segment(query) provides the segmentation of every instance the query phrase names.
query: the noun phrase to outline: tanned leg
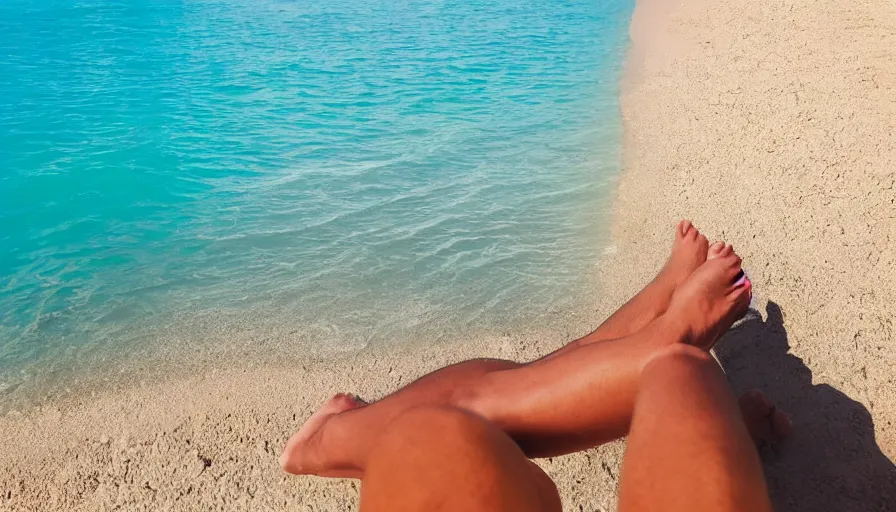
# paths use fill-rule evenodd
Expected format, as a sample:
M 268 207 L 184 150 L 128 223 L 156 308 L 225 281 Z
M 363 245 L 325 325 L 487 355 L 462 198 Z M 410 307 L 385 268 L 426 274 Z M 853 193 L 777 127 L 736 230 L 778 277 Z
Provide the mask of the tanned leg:
M 553 482 L 535 465 L 528 461 L 517 445 L 498 428 L 478 416 L 458 409 L 434 407 L 411 409 L 400 415 L 376 441 L 362 482 L 360 512 L 407 512 L 440 510 L 514 512 L 560 512 L 561 503 Z
M 667 311 L 639 332 L 624 338 L 580 346 L 575 352 L 555 358 L 548 358 L 520 368 L 489 373 L 478 388 L 457 403 L 477 412 L 504 429 L 530 457 L 549 457 L 583 450 L 623 436 L 628 432 L 640 371 L 647 362 L 666 346 L 677 343 L 694 345 L 708 351 L 722 333 L 745 312 L 749 304 L 751 283 L 731 284 L 740 271 L 740 259 L 729 247 L 704 264 L 677 290 Z
M 751 284 L 746 280 L 731 284 L 740 271 L 740 260 L 728 246 L 700 267 L 676 292 L 666 313 L 637 333 L 621 339 L 583 345 L 571 353 L 541 360 L 519 368 L 498 369 L 484 373 L 474 386 L 440 386 L 439 373 L 452 371 L 451 366 L 423 379 L 435 379 L 435 384 L 411 386 L 369 407 L 356 408 L 331 417 L 325 426 L 298 444 L 288 443 L 281 460 L 284 470 L 295 473 L 310 473 L 325 476 L 356 476 L 365 467 L 373 442 L 390 422 L 416 404 L 409 398 L 420 392 L 420 398 L 463 408 L 477 413 L 500 427 L 520 445 L 528 456 L 550 456 L 587 448 L 625 435 L 629 426 L 639 373 L 655 354 L 672 343 L 690 343 L 707 350 L 724 330 L 747 309 Z M 439 389 L 422 391 L 429 387 Z
M 681 221 L 676 229 L 671 253 L 665 265 L 653 281 L 609 318 L 594 332 L 569 344 L 544 359 L 555 357 L 582 345 L 629 335 L 639 330 L 667 309 L 672 292 L 707 258 L 707 240 L 689 221 Z M 426 404 L 451 404 L 450 399 L 461 386 L 475 387 L 482 376 L 493 371 L 517 368 L 523 364 L 507 361 L 488 359 L 478 359 L 463 362 L 435 372 L 422 378 L 389 397 L 389 404 L 395 405 L 383 413 L 388 416 L 393 416 L 409 408 Z M 290 453 L 296 453 L 333 415 L 368 405 L 343 393 L 333 397 L 318 410 L 289 441 L 280 463 L 289 471 L 299 471 L 295 463 L 290 464 Z M 719 243 L 710 248 L 710 254 L 715 255 L 725 248 L 724 244 Z M 338 472 L 332 476 L 357 476 L 355 472 L 344 473 Z M 382 410 L 384 401 L 379 401 L 376 407 Z
M 648 363 L 643 370 L 622 470 L 619 510 L 644 512 L 713 511 L 772 512 L 759 458 L 734 398 L 722 373 L 715 362 L 707 353 L 690 346 L 680 345 L 671 347 Z

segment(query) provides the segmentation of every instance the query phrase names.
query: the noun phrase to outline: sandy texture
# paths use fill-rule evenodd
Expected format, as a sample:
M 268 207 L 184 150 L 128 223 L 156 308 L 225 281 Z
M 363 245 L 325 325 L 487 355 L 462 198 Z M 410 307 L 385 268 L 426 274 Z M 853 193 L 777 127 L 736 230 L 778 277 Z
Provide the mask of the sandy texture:
M 758 294 L 753 306 L 762 314 L 727 337 L 716 350 L 735 388 L 760 387 L 793 416 L 798 435 L 764 458 L 774 499 L 781 510 L 896 510 L 896 345 L 892 310 L 896 298 L 896 3 L 870 0 L 729 0 L 688 2 L 674 8 L 653 6 L 649 0 L 638 8 L 664 15 L 635 17 L 634 72 L 622 100 L 629 155 L 619 197 L 614 237 L 632 269 L 647 269 L 662 256 L 654 248 L 674 218 L 690 218 L 709 235 L 729 241 L 743 257 Z M 610 279 L 622 274 L 610 269 Z
M 512 336 L 479 339 L 475 342 L 391 351 L 368 351 L 338 359 L 311 361 L 293 368 L 252 368 L 222 372 L 158 384 L 140 383 L 121 390 L 6 415 L 0 423 L 0 467 L 0 510 L 268 510 L 337 511 L 357 508 L 358 482 L 291 477 L 280 472 L 275 460 L 286 439 L 316 407 L 336 390 L 355 390 L 366 398 L 377 398 L 410 381 L 414 377 L 453 362 L 482 355 L 526 359 L 561 345 L 565 339 L 558 333 L 536 333 L 528 337 Z M 570 497 L 569 506 L 582 505 L 584 510 L 610 510 L 615 500 L 613 489 L 619 472 L 621 442 L 587 453 L 542 462 L 556 479 L 563 494 Z M 547 346 L 542 339 L 557 340 Z
M 440 345 L 364 352 L 339 359 L 221 371 L 167 382 L 144 382 L 9 413 L 0 422 L 0 510 L 348 510 L 356 505 L 357 483 L 285 476 L 276 468 L 276 455 L 289 434 L 331 393 L 350 390 L 373 399 L 443 364 L 483 354 L 523 360 L 548 351 L 585 332 L 650 278 L 668 249 L 670 231 L 679 217 L 689 217 L 711 236 L 729 240 L 744 257 L 758 294 L 755 305 L 759 312 L 721 341 L 718 353 L 736 388 L 760 387 L 793 414 L 797 432 L 793 439 L 763 454 L 774 499 L 781 510 L 884 510 L 896 508 L 896 427 L 895 351 L 891 311 L 896 299 L 896 203 L 896 8 L 892 2 L 843 0 L 722 0 L 671 4 L 641 0 L 633 24 L 634 47 L 622 106 L 627 130 L 627 160 L 618 195 L 614 223 L 615 255 L 603 264 L 593 314 L 568 317 L 565 328 L 526 334 L 514 333 Z M 542 462 L 558 483 L 567 510 L 612 510 L 623 445 L 615 443 L 589 452 Z

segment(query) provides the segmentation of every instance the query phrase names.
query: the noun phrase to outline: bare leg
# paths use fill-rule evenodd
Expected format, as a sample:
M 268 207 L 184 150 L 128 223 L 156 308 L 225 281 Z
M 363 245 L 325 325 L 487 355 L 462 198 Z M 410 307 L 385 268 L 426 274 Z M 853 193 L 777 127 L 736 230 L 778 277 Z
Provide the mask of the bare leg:
M 343 426 L 346 435 L 351 435 L 351 428 L 368 429 L 362 422 L 373 421 L 371 426 L 377 432 L 381 426 L 412 408 L 428 405 L 452 405 L 459 387 L 473 385 L 490 372 L 522 367 L 520 363 L 493 359 L 476 359 L 449 366 L 426 375 L 370 406 L 356 398 L 342 393 L 336 395 L 329 400 L 305 422 L 299 432 L 291 436 L 280 458 L 281 467 L 288 472 L 298 474 L 315 474 L 319 476 L 343 478 L 361 478 L 362 473 L 358 467 L 335 465 L 323 460 L 319 461 L 309 457 L 312 453 L 308 445 L 317 443 L 325 426 L 345 413 L 352 412 L 351 420 Z M 361 435 L 365 440 L 370 438 L 366 435 Z M 363 415 L 354 414 L 363 410 Z
M 549 457 L 582 450 L 625 436 L 629 429 L 639 375 L 642 369 L 663 348 L 676 343 L 692 344 L 707 351 L 727 328 L 745 312 L 749 303 L 751 284 L 748 280 L 741 286 L 730 284 L 740 270 L 740 258 L 729 248 L 704 264 L 676 292 L 666 313 L 635 334 L 621 339 L 583 345 L 570 354 L 542 360 L 518 369 L 492 372 L 485 377 L 481 385 L 457 403 L 482 415 L 504 429 L 530 457 Z
M 456 510 L 483 511 L 560 512 L 561 503 L 553 482 L 535 465 L 530 462 L 506 434 L 480 417 L 458 409 L 429 407 L 410 410 L 398 417 L 375 443 L 377 447 L 371 454 L 361 491 L 360 512 Z
M 683 345 L 672 347 L 649 363 L 643 371 L 622 471 L 619 511 L 692 511 L 699 510 L 761 512 L 772 511 L 759 459 L 732 394 L 723 375 L 713 359 L 701 350 Z
M 639 330 L 666 310 L 674 288 L 682 283 L 707 257 L 707 240 L 689 221 L 681 221 L 677 227 L 670 257 L 655 279 L 592 333 L 571 343 L 544 359 L 555 357 L 582 345 L 629 335 Z M 450 399 L 460 386 L 475 387 L 482 376 L 493 371 L 519 368 L 522 364 L 509 361 L 479 359 L 460 363 L 433 373 L 422 378 L 389 397 L 390 402 L 398 402 L 398 407 L 391 408 L 386 414 L 396 414 L 408 408 L 426 404 L 451 404 Z M 367 404 L 341 393 L 335 396 L 317 411 L 290 440 L 280 463 L 289 471 L 296 472 L 302 471 L 296 463 L 298 457 L 288 457 L 289 452 L 297 452 L 332 416 Z M 716 254 L 726 248 L 723 244 L 717 242 L 709 252 Z M 358 476 L 353 472 L 342 474 L 338 472 L 332 476 Z M 377 403 L 377 409 L 382 408 L 382 401 Z
M 298 443 L 289 442 L 280 461 L 286 471 L 297 473 L 310 473 L 326 476 L 357 476 L 365 467 L 372 445 L 388 423 L 410 408 L 433 403 L 458 406 L 475 412 L 495 423 L 515 439 L 529 456 L 546 456 L 565 453 L 597 445 L 624 435 L 628 429 L 640 371 L 659 350 L 672 343 L 692 343 L 706 349 L 745 311 L 749 300 L 750 281 L 737 285 L 730 284 L 740 269 L 740 260 L 728 247 L 698 269 L 688 281 L 677 290 L 667 313 L 637 333 L 622 339 L 582 345 L 573 353 L 543 360 L 522 367 L 484 372 L 473 386 L 445 385 L 439 375 L 455 371 L 450 367 L 429 376 L 370 407 L 357 408 L 331 417 L 325 426 Z

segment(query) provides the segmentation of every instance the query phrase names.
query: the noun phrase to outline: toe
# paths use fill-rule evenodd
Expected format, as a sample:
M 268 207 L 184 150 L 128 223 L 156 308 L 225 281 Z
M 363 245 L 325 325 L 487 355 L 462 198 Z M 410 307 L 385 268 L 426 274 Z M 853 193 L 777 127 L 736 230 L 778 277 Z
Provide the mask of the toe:
M 729 259 L 730 257 L 731 265 L 736 269 L 735 273 L 740 271 L 742 266 L 742 258 L 737 254 L 732 252 L 728 257 Z
M 793 424 L 789 416 L 783 411 L 777 408 L 771 416 L 770 420 L 773 433 L 777 439 L 783 439 L 789 437 L 793 432 Z
M 735 304 L 735 311 L 739 312 L 748 308 L 752 296 L 751 289 L 751 285 L 747 279 L 744 284 L 736 285 L 732 285 L 728 293 L 728 297 L 731 303 Z
M 783 411 L 779 409 L 761 392 L 754 389 L 745 393 L 737 400 L 742 416 L 751 436 L 758 442 L 775 442 L 790 436 L 793 431 L 793 425 L 788 415 Z
M 752 296 L 752 282 L 741 268 L 734 276 L 730 282 L 732 282 L 728 293 L 743 292 L 748 296 Z
M 769 399 L 761 392 L 754 389 L 745 393 L 738 399 L 738 403 L 744 423 L 751 437 L 758 443 L 763 442 L 774 441 L 776 437 L 774 427 L 772 422 L 776 409 Z
M 741 270 L 742 259 L 734 253 L 730 253 L 720 257 L 714 258 L 710 263 L 717 266 L 721 275 L 720 277 L 724 279 L 726 283 L 733 283 L 734 279 Z
M 350 395 L 346 393 L 337 393 L 332 399 L 334 403 L 334 408 L 340 408 L 349 407 L 355 403 L 354 398 Z
M 718 250 L 716 258 L 724 258 L 732 254 L 733 254 L 733 248 L 729 244 L 721 242 L 716 242 L 722 246 Z
M 700 249 L 705 254 L 708 250 L 708 240 L 705 235 L 701 234 L 703 233 L 698 233 L 697 238 L 697 242 Z
M 329 413 L 333 414 L 342 412 L 365 405 L 367 405 L 367 403 L 355 395 L 346 393 L 338 393 L 332 397 L 324 407 L 327 411 Z
M 708 247 L 707 254 L 707 259 L 714 259 L 721 256 L 724 249 L 725 249 L 726 245 L 725 243 L 720 241 L 716 241 Z
M 689 220 L 681 220 L 678 227 L 679 228 L 678 233 L 683 237 L 685 236 L 692 227 L 692 225 Z

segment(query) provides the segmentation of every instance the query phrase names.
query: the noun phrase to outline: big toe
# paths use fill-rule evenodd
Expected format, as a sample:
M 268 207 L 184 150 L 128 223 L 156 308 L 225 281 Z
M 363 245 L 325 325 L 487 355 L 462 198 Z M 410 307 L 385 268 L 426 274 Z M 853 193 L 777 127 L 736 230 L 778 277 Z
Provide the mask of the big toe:
M 793 432 L 793 424 L 791 419 L 787 413 L 777 408 L 772 415 L 771 419 L 772 429 L 778 440 L 789 437 Z
M 365 405 L 367 405 L 367 403 L 358 397 L 354 395 L 346 393 L 338 393 L 331 398 L 327 405 L 328 405 L 331 413 L 338 413 Z

